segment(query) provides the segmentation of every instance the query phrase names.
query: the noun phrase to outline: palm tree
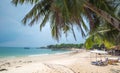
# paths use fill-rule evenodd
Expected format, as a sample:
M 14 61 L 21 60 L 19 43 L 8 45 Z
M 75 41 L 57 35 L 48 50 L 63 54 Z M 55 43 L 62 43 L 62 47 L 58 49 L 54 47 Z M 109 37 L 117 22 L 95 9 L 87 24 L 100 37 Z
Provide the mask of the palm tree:
M 88 31 L 88 29 L 84 21 L 84 18 L 88 19 L 90 26 L 90 32 L 91 30 L 92 32 L 96 25 L 101 25 L 101 19 L 104 19 L 104 22 L 107 22 L 113 26 L 116 30 L 120 31 L 120 15 L 119 17 L 120 11 L 119 7 L 120 5 L 120 1 L 118 0 L 12 0 L 12 3 L 16 5 L 19 3 L 21 4 L 26 3 L 34 4 L 34 6 L 28 14 L 27 12 L 27 14 L 22 21 L 25 25 L 29 20 L 31 22 L 28 24 L 32 26 L 34 23 L 35 22 L 39 21 L 39 19 L 43 19 L 40 25 L 40 29 L 45 26 L 46 22 L 48 21 L 52 22 L 50 24 L 52 30 L 52 34 L 54 38 L 58 40 L 61 35 L 61 31 L 65 33 L 69 30 L 73 31 L 73 34 L 75 38 L 75 34 L 73 29 L 74 25 L 79 26 L 82 35 L 85 36 L 85 30 Z
M 95 29 L 95 31 L 90 32 L 88 37 L 87 37 L 86 41 L 84 45 L 87 49 L 90 49 L 93 45 L 98 44 L 99 45 L 104 44 L 105 45 L 107 49 L 109 49 L 114 45 L 119 45 L 120 43 L 120 32 L 114 28 L 111 28 L 111 25 L 110 27 L 107 23 L 105 27 L 105 25 L 100 26 Z
M 86 2 L 85 7 L 88 8 L 101 17 L 113 26 L 118 30 L 120 31 L 120 19 L 116 19 L 118 18 L 114 16 L 116 15 L 114 15 L 115 13 L 114 14 L 115 10 L 116 10 L 120 12 L 120 9 L 116 9 L 120 6 L 120 1 L 118 0 L 114 1 L 116 0 L 103 0 L 105 1 L 101 0 L 97 1 L 99 0 L 88 0 L 90 1 L 94 1 L 90 3 Z M 117 17 L 120 18 L 120 16 Z M 92 5 L 93 4 L 95 5 Z

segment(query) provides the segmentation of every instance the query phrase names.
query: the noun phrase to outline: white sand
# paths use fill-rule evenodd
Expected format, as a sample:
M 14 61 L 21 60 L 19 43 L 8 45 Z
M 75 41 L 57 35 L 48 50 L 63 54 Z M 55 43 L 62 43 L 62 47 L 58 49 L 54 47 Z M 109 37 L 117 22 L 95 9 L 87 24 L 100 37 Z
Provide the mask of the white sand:
M 99 66 L 91 65 L 91 60 L 94 60 L 95 60 L 95 57 L 94 57 L 91 59 L 90 56 L 90 52 L 87 52 L 83 50 L 84 51 L 77 52 L 79 51 L 70 53 L 62 54 L 56 54 L 50 55 L 36 56 L 26 57 L 10 58 L 3 59 L 2 57 L 0 60 L 0 70 L 3 69 L 7 69 L 3 71 L 0 71 L 0 73 L 120 73 L 120 63 L 117 63 L 117 65 L 111 65 L 103 66 Z

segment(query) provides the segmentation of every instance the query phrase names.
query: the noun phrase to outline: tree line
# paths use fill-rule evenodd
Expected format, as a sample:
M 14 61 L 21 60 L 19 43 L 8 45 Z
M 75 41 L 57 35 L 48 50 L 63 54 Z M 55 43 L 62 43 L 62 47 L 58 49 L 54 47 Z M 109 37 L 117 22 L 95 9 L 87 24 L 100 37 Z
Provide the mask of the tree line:
M 47 48 L 56 48 L 60 49 L 61 48 L 83 48 L 84 43 L 83 45 L 83 43 L 79 44 L 66 44 L 62 43 L 62 44 L 50 45 L 47 46 Z

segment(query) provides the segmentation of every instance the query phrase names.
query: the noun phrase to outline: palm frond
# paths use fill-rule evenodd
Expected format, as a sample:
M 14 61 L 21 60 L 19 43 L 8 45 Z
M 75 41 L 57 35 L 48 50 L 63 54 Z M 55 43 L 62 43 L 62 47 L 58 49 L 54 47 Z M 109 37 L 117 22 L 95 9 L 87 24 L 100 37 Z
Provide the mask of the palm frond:
M 75 40 L 77 40 L 76 37 L 73 27 L 73 25 L 71 23 L 71 27 L 73 35 Z
M 73 35 L 76 40 L 75 33 L 73 27 L 74 26 L 78 26 L 83 37 L 85 36 L 85 34 L 88 30 L 87 25 L 84 21 L 84 17 L 88 17 L 85 19 L 88 19 L 88 23 L 90 24 L 90 28 L 91 32 L 88 34 L 92 35 L 95 34 L 98 36 L 98 34 L 101 34 L 101 36 L 103 36 L 103 38 L 109 37 L 111 31 L 112 36 L 110 37 L 114 39 L 116 38 L 114 37 L 119 35 L 115 35 L 119 33 L 118 29 L 119 30 L 119 21 L 117 20 L 120 20 L 120 10 L 119 5 L 120 7 L 120 1 L 118 0 L 12 0 L 12 3 L 16 5 L 21 4 L 27 3 L 35 5 L 34 6 L 26 15 L 23 19 L 22 21 L 25 26 L 28 22 L 31 26 L 43 18 L 42 22 L 40 24 L 40 29 L 42 29 L 45 25 L 47 21 L 50 21 L 51 32 L 53 37 L 54 38 L 58 40 L 59 40 L 60 37 L 62 32 L 64 32 L 66 35 L 68 31 L 72 30 Z M 100 16 L 101 11 L 105 13 L 104 14 L 108 13 L 105 18 L 102 14 Z M 104 30 L 108 30 L 106 29 L 110 29 L 110 31 L 106 31 L 102 32 L 102 34 L 98 31 Z M 107 22 L 111 23 L 108 25 L 112 24 L 113 26 L 108 26 L 104 26 L 108 24 L 109 23 L 105 23 Z M 113 21 L 113 18 L 115 22 L 116 21 L 117 24 L 115 24 L 112 22 L 110 21 Z M 85 6 L 88 5 L 89 7 L 87 7 Z M 104 27 L 104 28 L 102 27 L 103 25 Z M 115 26 L 115 28 L 112 27 Z M 115 29 L 116 27 L 117 29 L 118 30 Z M 106 18 L 109 17 L 111 18 Z M 103 34 L 105 35 L 104 37 Z M 90 9 L 90 5 L 91 7 Z M 92 8 L 93 6 L 93 10 Z M 103 18 L 101 18 L 102 16 Z M 104 18 L 104 20 L 102 19 Z
M 40 17 L 41 15 L 41 17 L 48 13 L 48 12 L 50 9 L 51 2 L 50 1 L 47 3 L 46 4 L 46 0 L 42 0 L 36 4 L 31 10 L 28 14 L 27 12 L 27 14 L 23 19 L 22 21 L 25 25 L 29 20 L 33 19 L 33 20 L 30 24 L 32 25 L 35 21 L 39 19 Z M 35 20 L 34 18 L 39 18 Z
M 40 30 L 42 30 L 42 29 L 45 25 L 46 23 L 49 19 L 50 12 L 48 12 L 45 16 L 41 24 L 40 25 Z
M 19 5 L 17 4 L 22 4 L 27 3 L 34 4 L 40 1 L 41 0 L 12 0 L 11 2 L 16 5 L 15 6 Z

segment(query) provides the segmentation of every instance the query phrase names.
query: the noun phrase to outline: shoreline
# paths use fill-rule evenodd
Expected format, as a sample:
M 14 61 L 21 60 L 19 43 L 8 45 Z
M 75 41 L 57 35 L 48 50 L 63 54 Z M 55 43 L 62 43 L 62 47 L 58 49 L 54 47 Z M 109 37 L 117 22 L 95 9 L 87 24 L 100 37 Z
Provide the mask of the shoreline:
M 111 69 L 120 70 L 120 63 L 117 64 L 119 65 L 113 65 L 103 66 L 99 66 L 91 65 L 90 52 L 89 52 L 85 50 L 78 50 L 80 51 L 75 51 L 67 53 L 59 54 L 54 54 L 38 56 L 24 57 L 9 58 L 8 60 L 8 58 L 4 59 L 0 59 L 0 73 L 114 73 L 111 70 Z M 91 58 L 94 60 L 95 60 L 95 58 Z
M 68 51 L 62 52 L 51 53 L 39 54 L 35 54 L 27 55 L 23 55 L 11 56 L 0 56 L 0 59 L 9 58 L 17 58 L 20 57 L 18 58 L 25 57 L 34 57 L 39 56 L 37 57 L 41 56 L 50 55 L 54 55 L 65 54 L 75 52 L 77 50 L 72 50 Z
M 67 51 L 61 52 L 50 53 L 40 54 L 36 54 L 24 55 L 11 56 L 0 56 L 0 59 L 9 58 L 15 58 L 20 57 L 18 58 L 23 57 L 32 57 L 41 56 L 48 55 L 52 55 L 65 54 L 69 53 L 78 52 L 82 50 L 83 50 L 85 49 L 80 49 L 72 48 Z

